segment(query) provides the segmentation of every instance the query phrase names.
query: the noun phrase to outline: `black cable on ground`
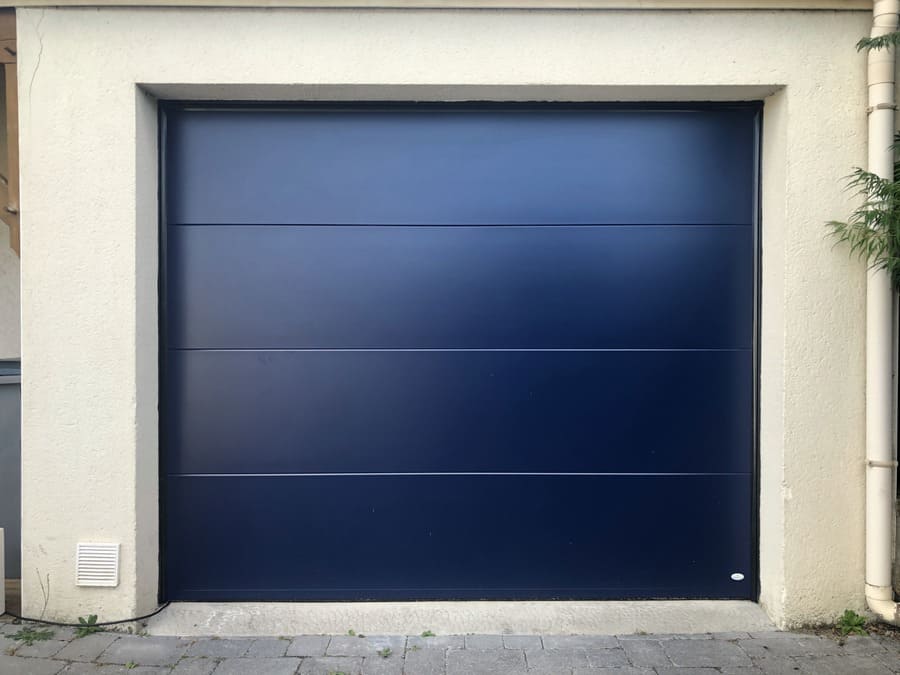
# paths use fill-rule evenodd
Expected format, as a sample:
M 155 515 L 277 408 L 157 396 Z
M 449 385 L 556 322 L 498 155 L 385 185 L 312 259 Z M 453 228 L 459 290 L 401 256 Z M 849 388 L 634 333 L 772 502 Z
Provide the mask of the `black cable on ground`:
M 150 618 L 162 612 L 165 608 L 169 606 L 170 602 L 166 602 L 151 613 L 141 616 L 121 620 L 98 622 L 90 624 L 70 623 L 58 622 L 26 617 L 21 616 L 9 611 L 4 612 L 3 615 L 8 615 L 21 622 L 35 623 L 54 626 L 80 628 L 87 626 L 97 627 L 113 625 L 135 622 Z

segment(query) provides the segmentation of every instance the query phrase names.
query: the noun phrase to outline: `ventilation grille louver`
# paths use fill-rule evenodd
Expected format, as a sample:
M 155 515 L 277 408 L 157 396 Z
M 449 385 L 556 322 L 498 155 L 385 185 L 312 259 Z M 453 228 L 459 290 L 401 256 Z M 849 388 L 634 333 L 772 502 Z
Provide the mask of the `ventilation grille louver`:
M 119 583 L 118 575 L 119 563 L 119 544 L 95 543 L 78 543 L 76 561 L 77 586 L 114 587 Z

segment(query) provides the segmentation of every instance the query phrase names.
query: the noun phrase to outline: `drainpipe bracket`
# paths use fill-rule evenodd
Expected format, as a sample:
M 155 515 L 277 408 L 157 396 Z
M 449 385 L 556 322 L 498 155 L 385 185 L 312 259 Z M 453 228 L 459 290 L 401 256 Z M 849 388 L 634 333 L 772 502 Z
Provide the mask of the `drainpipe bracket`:
M 866 109 L 866 113 L 869 114 L 877 110 L 891 110 L 895 111 L 898 110 L 898 106 L 896 104 L 880 103 L 873 106 L 868 106 Z

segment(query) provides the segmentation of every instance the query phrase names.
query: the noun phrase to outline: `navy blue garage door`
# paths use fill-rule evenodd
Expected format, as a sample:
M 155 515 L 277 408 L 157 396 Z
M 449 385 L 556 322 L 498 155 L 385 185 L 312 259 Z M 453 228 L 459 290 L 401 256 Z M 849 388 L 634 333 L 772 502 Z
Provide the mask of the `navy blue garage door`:
M 410 106 L 261 109 L 169 107 L 164 114 L 164 593 L 170 600 L 753 597 L 755 586 L 753 492 L 755 233 L 758 107 L 742 106 L 634 110 L 561 107 Z

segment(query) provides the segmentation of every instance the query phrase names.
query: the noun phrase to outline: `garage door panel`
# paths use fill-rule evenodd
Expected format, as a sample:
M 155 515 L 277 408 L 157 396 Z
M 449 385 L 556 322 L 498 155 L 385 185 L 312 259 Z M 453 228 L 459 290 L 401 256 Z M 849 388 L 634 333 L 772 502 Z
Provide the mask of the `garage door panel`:
M 161 438 L 164 593 L 169 601 L 627 598 L 752 598 L 756 591 L 754 469 L 758 105 L 604 108 L 581 106 L 387 105 L 219 107 L 166 104 L 161 125 L 163 161 Z
M 532 110 L 518 114 L 509 110 L 331 109 L 248 111 L 193 110 L 168 119 L 168 221 L 177 224 L 239 223 L 246 224 L 547 224 L 616 223 L 751 224 L 755 159 L 752 153 L 755 109 L 707 110 Z
M 750 542 L 735 525 L 749 526 L 749 477 L 538 477 L 532 476 L 374 477 L 180 478 L 170 483 L 170 555 L 175 563 L 168 584 L 184 600 L 483 598 L 748 597 L 751 581 L 734 582 L 730 576 L 750 571 Z
M 168 467 L 172 473 L 286 472 L 438 472 L 495 471 L 580 472 L 657 471 L 746 472 L 750 470 L 752 427 L 752 355 L 750 351 L 552 352 L 435 351 L 182 351 L 169 354 Z
M 168 228 L 169 345 L 181 348 L 751 348 L 753 281 L 753 228 L 742 226 L 421 227 L 282 227 L 202 226 Z

